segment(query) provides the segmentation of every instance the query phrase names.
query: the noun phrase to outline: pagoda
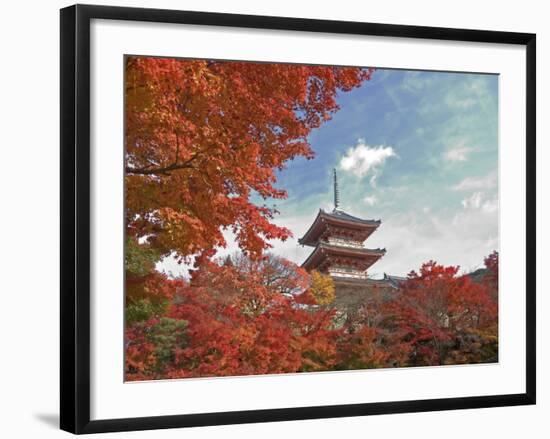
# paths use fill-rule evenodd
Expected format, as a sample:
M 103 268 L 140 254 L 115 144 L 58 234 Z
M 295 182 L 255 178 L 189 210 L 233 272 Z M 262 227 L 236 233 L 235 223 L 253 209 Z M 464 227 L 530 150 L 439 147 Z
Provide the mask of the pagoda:
M 362 219 L 348 214 L 339 208 L 339 192 L 336 172 L 334 168 L 333 172 L 334 182 L 334 208 L 330 213 L 320 209 L 313 223 L 303 237 L 298 241 L 301 245 L 310 246 L 314 248 L 308 258 L 303 262 L 302 267 L 309 271 L 316 270 L 322 273 L 329 274 L 333 278 L 338 290 L 338 284 L 349 283 L 364 285 L 373 282 L 368 279 L 367 270 L 386 253 L 385 249 L 368 249 L 363 244 L 369 237 L 381 224 L 381 220 Z

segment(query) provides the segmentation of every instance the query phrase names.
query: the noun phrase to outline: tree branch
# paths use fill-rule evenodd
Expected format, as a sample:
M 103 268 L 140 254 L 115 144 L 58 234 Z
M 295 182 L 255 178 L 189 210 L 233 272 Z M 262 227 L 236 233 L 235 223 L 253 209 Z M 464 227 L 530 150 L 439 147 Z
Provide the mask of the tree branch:
M 191 164 L 198 156 L 200 154 L 196 154 L 188 160 L 184 162 L 180 163 L 177 161 L 169 165 L 163 167 L 151 168 L 150 165 L 143 167 L 139 168 L 135 168 L 126 166 L 124 171 L 128 174 L 141 175 L 153 175 L 157 174 L 168 175 L 172 171 L 184 169 L 192 169 L 195 167 Z

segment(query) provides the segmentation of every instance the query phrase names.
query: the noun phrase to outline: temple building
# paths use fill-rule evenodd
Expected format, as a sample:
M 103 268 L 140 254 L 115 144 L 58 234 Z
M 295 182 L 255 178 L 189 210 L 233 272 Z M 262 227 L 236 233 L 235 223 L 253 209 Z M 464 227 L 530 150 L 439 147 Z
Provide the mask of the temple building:
M 308 271 L 316 270 L 324 274 L 328 274 L 334 279 L 336 290 L 336 297 L 338 302 L 355 302 L 360 301 L 374 289 L 380 289 L 385 291 L 398 288 L 400 278 L 384 275 L 383 279 L 375 280 L 368 277 L 368 269 L 386 254 L 386 250 L 381 248 L 371 249 L 364 246 L 364 242 L 374 233 L 381 224 L 381 220 L 363 219 L 350 215 L 339 208 L 339 190 L 335 168 L 333 172 L 334 184 L 334 208 L 330 213 L 320 209 L 310 228 L 298 242 L 302 245 L 313 247 L 313 251 L 301 266 Z

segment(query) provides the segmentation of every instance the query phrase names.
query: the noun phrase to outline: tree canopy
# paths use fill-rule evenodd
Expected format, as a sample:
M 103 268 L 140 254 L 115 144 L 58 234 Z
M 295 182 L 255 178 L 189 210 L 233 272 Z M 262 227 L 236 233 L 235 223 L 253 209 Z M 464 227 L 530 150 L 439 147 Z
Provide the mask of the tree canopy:
M 178 59 L 128 56 L 126 60 L 125 119 L 126 222 L 128 236 L 148 243 L 160 256 L 173 255 L 180 258 L 211 251 L 216 247 L 225 245 L 223 229 L 234 231 L 240 248 L 253 256 L 258 256 L 269 247 L 268 239 L 286 239 L 292 233 L 287 228 L 276 226 L 270 221 L 277 212 L 271 207 L 250 202 L 252 193 L 264 199 L 286 197 L 286 191 L 276 187 L 276 170 L 282 169 L 287 161 L 299 157 L 312 158 L 314 154 L 307 140 L 308 133 L 329 119 L 338 108 L 336 97 L 339 91 L 348 91 L 370 78 L 372 69 L 284 64 Z

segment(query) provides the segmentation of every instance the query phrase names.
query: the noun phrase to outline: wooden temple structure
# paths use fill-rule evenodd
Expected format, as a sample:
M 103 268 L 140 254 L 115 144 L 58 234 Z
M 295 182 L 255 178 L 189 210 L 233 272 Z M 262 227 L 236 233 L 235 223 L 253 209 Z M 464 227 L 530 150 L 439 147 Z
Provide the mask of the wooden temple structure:
M 334 186 L 334 208 L 330 213 L 320 209 L 314 221 L 302 238 L 298 241 L 301 245 L 314 247 L 312 252 L 302 265 L 307 271 L 315 270 L 331 276 L 335 283 L 337 301 L 355 302 L 361 299 L 367 292 L 375 289 L 390 290 L 398 289 L 398 278 L 384 274 L 384 278 L 377 280 L 368 278 L 368 269 L 386 254 L 386 250 L 379 248 L 373 249 L 365 247 L 364 242 L 379 228 L 381 220 L 364 219 L 353 216 L 340 209 L 339 190 L 335 168 L 333 172 Z

